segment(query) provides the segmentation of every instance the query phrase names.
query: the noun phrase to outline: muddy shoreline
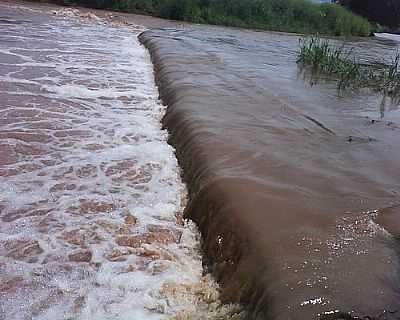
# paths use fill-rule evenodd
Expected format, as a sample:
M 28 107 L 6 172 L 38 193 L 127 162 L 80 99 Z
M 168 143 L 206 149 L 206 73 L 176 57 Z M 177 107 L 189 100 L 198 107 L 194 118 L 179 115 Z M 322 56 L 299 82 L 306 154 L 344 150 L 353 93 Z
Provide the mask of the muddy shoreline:
M 222 285 L 224 300 L 243 303 L 249 310 L 248 319 L 313 319 L 319 317 L 329 319 L 369 317 L 373 318 L 396 319 L 399 308 L 399 273 L 396 234 L 389 234 L 384 228 L 393 229 L 382 220 L 386 208 L 394 206 L 393 212 L 398 212 L 398 179 L 389 175 L 384 166 L 397 168 L 398 152 L 392 149 L 398 139 L 388 128 L 365 126 L 369 119 L 358 114 L 345 117 L 339 112 L 302 101 L 297 105 L 270 93 L 279 84 L 280 78 L 263 87 L 250 87 L 259 74 L 245 82 L 248 75 L 234 69 L 235 58 L 211 48 L 215 40 L 215 46 L 241 48 L 236 39 L 245 35 L 231 36 L 228 31 L 222 35 L 210 35 L 195 31 L 153 30 L 141 34 L 138 39 L 150 50 L 161 99 L 168 107 L 163 123 L 170 133 L 170 143 L 174 146 L 188 186 L 190 199 L 185 214 L 198 224 L 203 237 L 203 248 L 211 272 Z M 274 37 L 282 43 L 295 43 L 296 38 L 288 36 L 286 40 L 266 33 L 264 38 Z M 357 132 L 356 143 L 349 145 L 348 138 L 353 131 Z M 372 143 L 369 134 L 374 135 L 380 143 Z M 246 66 L 251 66 L 247 60 L 240 60 Z M 266 142 L 257 142 L 260 134 Z M 382 149 L 390 150 L 389 154 L 383 155 Z M 261 111 L 265 104 L 270 111 Z M 397 223 L 390 220 L 391 227 Z M 306 114 L 312 110 L 313 116 Z

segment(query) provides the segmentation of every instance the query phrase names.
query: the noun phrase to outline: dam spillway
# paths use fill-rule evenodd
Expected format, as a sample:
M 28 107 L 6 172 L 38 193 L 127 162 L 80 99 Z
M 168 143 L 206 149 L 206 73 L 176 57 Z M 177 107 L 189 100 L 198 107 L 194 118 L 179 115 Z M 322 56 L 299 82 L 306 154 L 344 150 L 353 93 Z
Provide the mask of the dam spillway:
M 400 122 L 398 103 L 369 92 L 355 92 L 339 93 L 333 83 L 328 81 L 315 85 L 303 77 L 295 62 L 299 36 L 206 26 L 197 26 L 193 28 L 149 30 L 140 35 L 140 40 L 150 50 L 162 101 L 169 106 L 163 123 L 171 134 L 170 142 L 176 149 L 189 191 L 189 203 L 185 214 L 198 224 L 203 237 L 203 247 L 211 272 L 222 285 L 225 301 L 238 301 L 250 307 L 249 319 L 333 319 L 369 317 L 395 319 L 399 306 L 398 225 L 400 180 L 398 175 L 400 154 L 398 147 Z M 388 57 L 398 48 L 398 42 L 375 39 L 355 40 L 347 44 L 365 61 Z

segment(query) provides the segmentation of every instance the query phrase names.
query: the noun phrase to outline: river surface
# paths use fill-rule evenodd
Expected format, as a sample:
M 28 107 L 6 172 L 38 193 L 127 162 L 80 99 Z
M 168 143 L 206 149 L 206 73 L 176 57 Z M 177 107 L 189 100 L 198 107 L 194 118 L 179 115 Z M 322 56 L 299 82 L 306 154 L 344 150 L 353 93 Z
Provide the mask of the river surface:
M 347 319 L 354 318 L 399 319 L 400 313 L 399 245 L 400 227 L 400 113 L 398 103 L 365 90 L 338 93 L 335 82 L 311 79 L 295 64 L 299 36 L 213 27 L 184 25 L 177 28 L 147 31 L 139 38 L 150 51 L 161 96 L 168 108 L 163 123 L 168 130 L 187 184 L 189 196 L 185 214 L 196 222 L 203 236 L 203 250 L 209 270 L 221 284 L 224 302 L 241 302 L 248 310 L 247 319 Z M 149 57 L 137 40 L 138 30 L 98 23 L 82 23 L 65 18 L 11 5 L 0 5 L 0 193 L 0 278 L 0 319 L 207 319 L 229 317 L 235 312 L 219 304 L 217 287 L 209 276 L 203 276 L 196 232 L 193 227 L 182 225 L 181 211 L 185 192 L 172 148 L 166 144 L 167 132 L 161 130 L 159 122 L 165 109 L 158 101 Z M 400 45 L 396 37 L 381 35 L 380 39 L 355 39 L 347 44 L 362 61 L 389 61 Z
M 88 15 L 81 21 L 79 11 L 51 8 L 45 10 L 27 5 L 17 5 L 0 1 L 0 320 L 42 319 L 199 319 L 230 316 L 235 310 L 219 304 L 217 286 L 203 271 L 197 231 L 193 224 L 183 222 L 182 211 L 187 191 L 181 180 L 173 148 L 166 142 L 168 135 L 159 122 L 166 108 L 159 102 L 149 55 L 137 40 L 138 30 L 109 24 L 94 15 Z
M 397 238 L 400 234 L 400 110 L 397 102 L 366 90 L 338 92 L 336 83 L 328 79 L 317 81 L 298 68 L 296 61 L 299 36 L 213 27 L 193 26 L 179 30 L 169 29 L 147 31 L 139 38 L 150 49 L 162 98 L 169 107 L 164 123 L 171 133 L 171 142 L 177 150 L 178 159 L 184 171 L 190 194 L 186 215 L 199 225 L 204 241 L 203 247 L 211 271 L 223 287 L 223 295 L 227 301 L 239 301 L 249 307 L 251 319 L 342 319 L 352 317 L 374 317 L 381 319 L 400 318 L 399 246 Z M 362 62 L 390 61 L 400 44 L 396 39 L 381 38 L 353 39 L 346 44 Z

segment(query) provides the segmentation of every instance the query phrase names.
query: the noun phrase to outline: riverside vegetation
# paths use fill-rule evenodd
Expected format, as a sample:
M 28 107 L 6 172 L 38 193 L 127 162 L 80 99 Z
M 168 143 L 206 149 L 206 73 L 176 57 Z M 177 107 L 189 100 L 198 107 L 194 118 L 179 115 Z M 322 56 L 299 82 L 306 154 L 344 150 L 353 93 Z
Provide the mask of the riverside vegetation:
M 186 21 L 190 22 L 242 27 L 247 27 L 279 31 L 305 33 L 313 33 L 317 32 L 323 34 L 342 36 L 348 35 L 367 36 L 371 33 L 371 26 L 367 20 L 351 12 L 347 9 L 337 4 L 316 4 L 308 0 L 55 0 L 55 2 L 68 5 L 75 4 L 96 8 L 110 9 L 128 12 L 144 13 L 164 18 Z
M 329 76 L 338 80 L 338 88 L 342 90 L 348 88 L 369 88 L 382 93 L 386 96 L 394 98 L 400 98 L 400 54 L 397 50 L 390 62 L 376 62 L 372 64 L 365 64 L 360 62 L 353 54 L 353 49 L 346 49 L 344 42 L 341 46 L 337 46 L 332 41 L 315 36 L 303 38 L 299 40 L 298 65 L 311 71 L 312 78 L 318 78 L 322 75 Z

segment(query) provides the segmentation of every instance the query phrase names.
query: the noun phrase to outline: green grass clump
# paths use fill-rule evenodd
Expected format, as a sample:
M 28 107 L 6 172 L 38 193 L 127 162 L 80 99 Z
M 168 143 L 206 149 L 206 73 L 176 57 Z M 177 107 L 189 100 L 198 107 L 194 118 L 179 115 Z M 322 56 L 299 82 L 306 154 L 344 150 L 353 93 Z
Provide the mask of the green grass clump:
M 307 0 L 52 0 L 54 1 L 69 4 L 73 3 L 90 7 L 117 10 L 128 12 L 144 13 L 165 18 L 200 23 L 255 28 L 269 30 L 302 33 L 316 33 L 340 36 L 354 35 L 359 36 L 367 36 L 371 34 L 371 26 L 367 20 L 336 4 L 317 4 Z
M 299 40 L 299 49 L 297 63 L 303 68 L 308 68 L 313 79 L 318 79 L 322 75 L 331 77 L 338 80 L 338 89 L 355 88 L 370 88 L 376 91 L 381 92 L 388 96 L 395 97 L 400 97 L 400 53 L 397 51 L 390 63 L 375 63 L 366 65 L 359 62 L 353 54 L 353 50 L 349 49 L 345 50 L 344 44 L 339 46 L 335 45 L 329 40 L 321 38 L 317 36 L 303 38 Z
M 297 62 L 304 66 L 310 66 L 313 75 L 329 75 L 339 77 L 339 87 L 342 88 L 352 83 L 358 83 L 362 74 L 361 67 L 355 60 L 351 58 L 351 50 L 345 52 L 343 45 L 339 47 L 331 45 L 330 41 L 328 40 L 317 37 L 311 37 L 307 38 L 299 39 L 300 49 Z

